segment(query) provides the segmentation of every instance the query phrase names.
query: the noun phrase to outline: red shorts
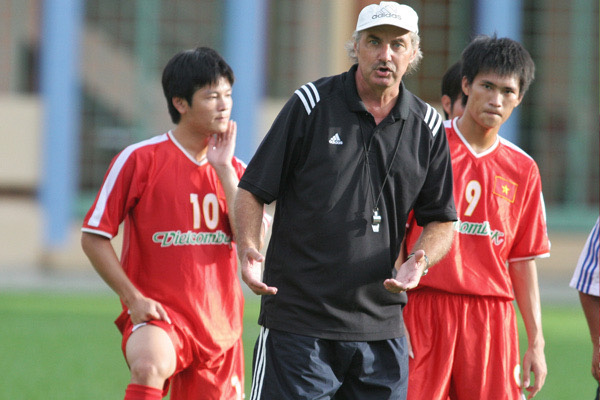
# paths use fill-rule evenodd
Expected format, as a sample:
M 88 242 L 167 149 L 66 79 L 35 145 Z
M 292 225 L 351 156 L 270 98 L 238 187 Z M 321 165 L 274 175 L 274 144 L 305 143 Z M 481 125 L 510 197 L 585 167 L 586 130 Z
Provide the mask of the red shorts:
M 456 295 L 423 289 L 409 293 L 407 305 L 404 310 L 405 323 L 408 330 L 415 359 L 409 359 L 409 369 L 408 400 L 422 399 L 435 400 L 459 399 L 464 400 L 516 400 L 522 398 L 520 374 L 520 357 L 515 312 L 512 302 L 496 298 Z
M 166 396 L 171 386 L 170 400 L 183 400 L 200 398 L 219 400 L 223 399 L 230 400 L 243 400 L 244 388 L 244 362 L 243 345 L 241 337 L 231 348 L 208 360 L 199 356 L 193 338 L 188 335 L 174 324 L 169 324 L 163 321 L 153 320 L 146 322 L 164 330 L 170 338 L 175 348 L 177 363 L 175 372 L 165 383 L 162 396 Z M 124 313 L 115 322 L 117 326 L 123 335 L 122 344 L 122 349 L 124 356 L 126 343 L 133 332 L 139 325 L 134 327 L 128 315 Z

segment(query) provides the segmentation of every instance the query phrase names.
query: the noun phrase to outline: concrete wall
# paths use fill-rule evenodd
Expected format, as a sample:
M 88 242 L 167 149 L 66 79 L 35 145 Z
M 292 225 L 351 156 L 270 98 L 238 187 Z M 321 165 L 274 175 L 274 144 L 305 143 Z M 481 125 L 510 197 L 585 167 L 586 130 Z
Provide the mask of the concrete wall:
M 0 217 L 1 237 L 0 264 L 11 264 L 16 265 L 36 263 L 41 249 L 41 208 L 35 197 L 40 178 L 41 134 L 41 103 L 38 97 L 31 96 L 0 96 L 0 129 L 2 133 L 2 144 L 0 148 Z

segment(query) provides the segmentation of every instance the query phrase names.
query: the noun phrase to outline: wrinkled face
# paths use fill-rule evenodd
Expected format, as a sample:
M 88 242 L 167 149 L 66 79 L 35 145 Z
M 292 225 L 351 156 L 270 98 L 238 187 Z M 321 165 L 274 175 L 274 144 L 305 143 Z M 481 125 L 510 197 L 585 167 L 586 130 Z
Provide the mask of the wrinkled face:
M 232 95 L 232 88 L 229 82 L 225 77 L 221 77 L 215 84 L 205 86 L 197 90 L 193 95 L 191 105 L 187 103 L 184 99 L 173 99 L 180 104 L 178 108 L 181 114 L 181 118 L 180 125 L 184 124 L 189 127 L 194 131 L 210 134 L 224 132 L 227 128 L 233 104 Z
M 416 55 L 417 51 L 413 47 L 410 38 L 409 31 L 390 25 L 382 25 L 365 30 L 361 35 L 359 40 L 355 45 L 356 54 L 358 59 L 358 71 L 363 79 L 369 87 L 383 89 L 391 87 L 398 87 L 407 68 Z
M 469 85 L 466 78 L 463 78 L 462 86 L 464 92 L 468 97 L 467 103 L 465 111 L 477 124 L 487 129 L 492 129 L 497 128 L 509 118 L 513 110 L 519 105 L 522 98 L 519 93 L 519 80 L 516 75 L 510 76 L 501 76 L 493 72 L 484 72 L 478 74 L 473 81 L 471 85 Z

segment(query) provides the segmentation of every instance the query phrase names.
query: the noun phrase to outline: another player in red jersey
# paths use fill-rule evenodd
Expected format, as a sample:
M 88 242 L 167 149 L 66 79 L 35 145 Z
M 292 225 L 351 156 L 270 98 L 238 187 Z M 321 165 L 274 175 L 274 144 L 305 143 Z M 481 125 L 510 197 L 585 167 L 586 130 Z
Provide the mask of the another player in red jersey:
M 464 110 L 462 86 L 461 66 L 460 62 L 456 62 L 446 70 L 442 79 L 441 92 L 441 104 L 444 111 L 445 120 L 462 116 Z
M 547 233 L 539 170 L 534 160 L 519 148 L 499 136 L 501 126 L 520 103 L 534 76 L 534 64 L 528 52 L 518 43 L 510 39 L 482 36 L 475 39 L 464 51 L 462 57 L 462 87 L 465 97 L 465 110 L 463 116 L 445 122 L 454 176 L 454 196 L 459 219 L 455 224 L 456 233 L 452 249 L 444 259 L 422 278 L 417 289 L 408 292 L 409 298 L 404 314 L 412 345 L 414 357 L 409 364 L 408 399 L 487 399 L 519 399 L 523 397 L 523 388 L 528 389 L 530 399 L 542 388 L 547 373 L 541 319 L 541 311 L 535 259 L 549 256 L 550 246 Z M 517 301 L 527 330 L 528 346 L 523 359 L 523 384 L 521 378 L 517 327 L 513 299 Z M 413 248 L 421 230 L 412 220 L 409 224 L 405 248 L 413 252 L 420 249 Z
M 237 275 L 237 265 L 231 209 L 239 179 L 246 167 L 234 155 L 237 124 L 231 120 L 233 71 L 217 52 L 208 48 L 197 48 L 176 54 L 163 70 L 162 84 L 172 121 L 177 125 L 173 130 L 128 147 L 114 158 L 95 201 L 85 218 L 82 230 L 82 246 L 97 272 L 120 297 L 124 309 L 115 322 L 123 335 L 122 349 L 131 372 L 131 380 L 124 399 L 162 399 L 171 387 L 171 399 L 243 399 L 244 376 L 242 330 L 243 296 Z M 119 260 L 110 242 L 124 222 L 122 256 Z

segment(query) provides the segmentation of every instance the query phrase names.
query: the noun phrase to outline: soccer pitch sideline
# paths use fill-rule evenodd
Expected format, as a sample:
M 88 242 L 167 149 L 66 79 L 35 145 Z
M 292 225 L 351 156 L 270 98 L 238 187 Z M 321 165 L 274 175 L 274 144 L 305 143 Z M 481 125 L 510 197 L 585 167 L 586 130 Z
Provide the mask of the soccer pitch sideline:
M 1 362 L 0 367 L 0 399 L 47 400 L 121 399 L 128 381 L 128 372 L 120 350 L 120 335 L 113 323 L 120 306 L 115 296 L 111 294 L 71 294 L 9 291 L 0 294 L 0 319 L 3 325 L 0 331 Z M 545 386 L 535 399 L 540 400 L 576 400 L 593 399 L 596 385 L 590 373 L 592 348 L 586 323 L 580 308 L 575 305 L 566 306 L 546 305 L 543 309 L 543 324 L 546 342 L 546 355 L 548 367 L 548 375 Z M 246 395 L 249 396 L 252 350 L 259 329 L 257 325 L 258 297 L 249 295 L 246 303 L 244 340 L 246 355 Z M 522 349 L 526 344 L 523 326 L 519 319 Z

